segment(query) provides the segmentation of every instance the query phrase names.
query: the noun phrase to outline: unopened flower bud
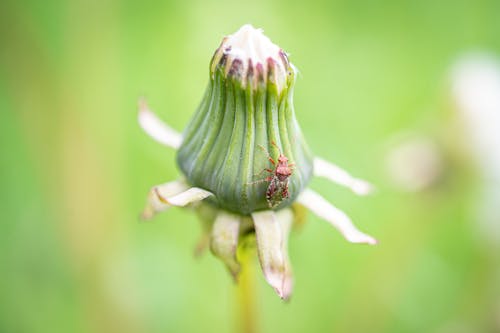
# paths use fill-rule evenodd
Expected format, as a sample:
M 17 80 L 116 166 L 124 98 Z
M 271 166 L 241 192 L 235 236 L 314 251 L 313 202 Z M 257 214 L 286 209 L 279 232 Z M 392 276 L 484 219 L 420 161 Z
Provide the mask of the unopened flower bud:
M 207 90 L 197 111 L 184 133 L 184 139 L 178 151 L 177 161 L 187 180 L 191 185 L 206 189 L 215 194 L 210 200 L 220 207 L 240 214 L 247 215 L 258 210 L 283 208 L 292 203 L 308 182 L 312 175 L 313 161 L 296 120 L 292 103 L 295 70 L 284 52 L 259 30 L 245 24 L 236 34 L 225 37 L 213 57 L 210 67 L 210 79 Z M 270 189 L 272 176 L 277 174 L 280 165 L 288 167 L 283 173 L 284 182 L 276 180 L 274 189 Z

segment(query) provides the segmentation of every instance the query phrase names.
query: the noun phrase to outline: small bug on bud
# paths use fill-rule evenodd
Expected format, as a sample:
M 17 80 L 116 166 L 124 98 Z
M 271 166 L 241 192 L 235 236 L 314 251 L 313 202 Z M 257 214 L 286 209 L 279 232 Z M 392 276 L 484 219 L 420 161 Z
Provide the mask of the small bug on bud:
M 288 178 L 292 175 L 294 164 L 292 163 L 288 164 L 288 159 L 281 151 L 274 141 L 270 143 L 280 152 L 276 163 L 267 150 L 263 146 L 259 145 L 259 147 L 268 155 L 268 159 L 275 168 L 274 169 L 266 168 L 261 172 L 269 172 L 270 176 L 252 183 L 250 184 L 254 184 L 262 182 L 269 182 L 269 185 L 266 191 L 266 201 L 271 209 L 276 207 L 285 199 L 289 198 L 288 183 Z

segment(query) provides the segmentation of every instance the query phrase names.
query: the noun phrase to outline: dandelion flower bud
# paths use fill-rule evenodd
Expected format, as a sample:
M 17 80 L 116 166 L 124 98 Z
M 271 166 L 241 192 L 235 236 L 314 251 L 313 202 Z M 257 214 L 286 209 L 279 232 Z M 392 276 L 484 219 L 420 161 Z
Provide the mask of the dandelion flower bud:
M 156 141 L 177 150 L 177 161 L 184 176 L 177 180 L 153 186 L 149 192 L 146 206 L 142 214 L 143 219 L 150 219 L 156 214 L 173 206 L 196 208 L 207 230 L 197 248 L 197 253 L 209 243 L 212 253 L 222 260 L 233 277 L 237 280 L 242 266 L 237 251 L 242 239 L 253 232 L 264 277 L 282 299 L 288 299 L 292 293 L 293 280 L 287 245 L 292 222 L 301 218 L 302 205 L 328 222 L 350 242 L 357 243 L 376 244 L 377 240 L 357 229 L 348 216 L 314 191 L 306 187 L 313 174 L 346 187 L 361 195 L 368 194 L 372 188 L 370 184 L 353 176 L 338 166 L 321 158 L 312 156 L 302 136 L 293 108 L 293 91 L 296 71 L 284 52 L 259 30 L 245 24 L 240 30 L 224 39 L 212 58 L 208 86 L 201 103 L 183 134 L 179 134 L 153 113 L 144 101 L 140 102 L 138 119 L 142 128 Z M 287 207 L 296 202 L 293 208 Z
M 307 184 L 312 176 L 313 166 L 312 156 L 304 140 L 296 120 L 293 107 L 293 88 L 295 81 L 295 70 L 284 52 L 259 30 L 249 25 L 245 25 L 233 35 L 225 37 L 214 55 L 210 65 L 210 79 L 206 92 L 198 109 L 184 133 L 184 139 L 178 151 L 177 160 L 181 170 L 190 184 L 207 190 L 215 194 L 210 200 L 222 208 L 239 214 L 248 215 L 255 211 L 267 209 L 281 209 L 292 203 Z M 280 162 L 290 167 L 290 174 L 286 180 L 286 190 L 278 180 L 276 190 L 269 194 L 270 176 L 277 171 Z

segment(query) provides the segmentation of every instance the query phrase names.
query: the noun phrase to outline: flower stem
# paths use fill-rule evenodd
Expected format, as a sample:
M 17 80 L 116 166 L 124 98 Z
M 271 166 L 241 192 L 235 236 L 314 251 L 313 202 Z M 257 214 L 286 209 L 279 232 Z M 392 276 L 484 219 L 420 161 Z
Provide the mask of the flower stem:
M 238 331 L 244 333 L 257 333 L 257 323 L 255 281 L 255 263 L 254 259 L 255 255 L 255 247 L 249 246 L 251 242 L 248 238 L 254 238 L 248 236 L 245 243 L 240 245 L 238 256 L 241 266 L 241 271 L 239 277 L 237 294 L 239 311 Z

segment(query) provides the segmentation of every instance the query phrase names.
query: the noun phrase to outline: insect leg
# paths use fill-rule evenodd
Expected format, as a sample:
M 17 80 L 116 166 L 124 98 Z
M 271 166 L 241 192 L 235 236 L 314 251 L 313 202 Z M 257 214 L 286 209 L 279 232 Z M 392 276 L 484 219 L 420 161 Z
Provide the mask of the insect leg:
M 278 151 L 281 156 L 282 154 L 281 149 L 279 148 L 275 141 L 271 141 L 271 145 L 275 147 Z
M 259 148 L 265 152 L 267 156 L 269 161 L 274 165 L 276 165 L 275 161 L 274 160 L 269 153 L 265 147 L 261 145 L 258 145 Z
M 270 176 L 268 177 L 266 177 L 266 178 L 251 182 L 247 183 L 247 185 L 251 185 L 260 183 L 264 182 L 268 182 L 272 180 L 274 178 Z
M 262 170 L 258 173 L 253 175 L 256 176 L 260 176 L 263 172 L 268 171 L 266 172 L 273 173 L 274 171 L 272 169 L 266 168 Z

